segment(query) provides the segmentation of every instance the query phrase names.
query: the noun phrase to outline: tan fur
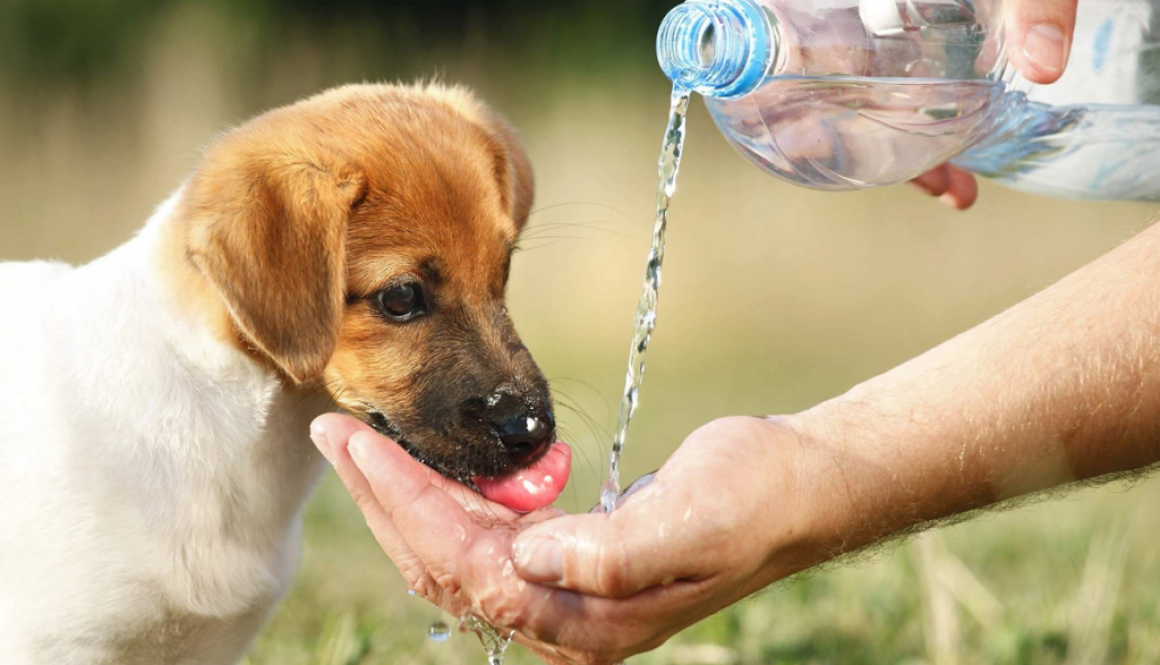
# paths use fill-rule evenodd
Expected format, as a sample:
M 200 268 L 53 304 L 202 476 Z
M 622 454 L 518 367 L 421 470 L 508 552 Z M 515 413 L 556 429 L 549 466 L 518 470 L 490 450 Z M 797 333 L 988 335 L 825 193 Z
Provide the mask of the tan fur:
M 339 88 L 260 116 L 217 140 L 186 187 L 162 257 L 174 287 L 223 339 L 272 364 L 297 384 L 323 383 L 339 404 L 358 414 L 376 408 L 413 422 L 424 369 L 437 361 L 439 339 L 463 333 L 479 338 L 478 352 L 514 376 L 527 369 L 512 350 L 519 345 L 502 304 L 510 253 L 532 205 L 534 183 L 530 163 L 513 129 L 463 88 L 441 86 L 356 85 Z M 428 284 L 444 323 L 438 330 L 424 324 L 386 325 L 367 303 L 373 295 L 404 276 L 433 280 L 422 271 L 437 265 L 438 285 Z

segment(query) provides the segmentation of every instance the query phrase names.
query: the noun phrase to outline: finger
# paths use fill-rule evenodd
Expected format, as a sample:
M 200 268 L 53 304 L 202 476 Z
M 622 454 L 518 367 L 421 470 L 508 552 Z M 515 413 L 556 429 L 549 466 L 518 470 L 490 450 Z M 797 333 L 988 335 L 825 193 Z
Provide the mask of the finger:
M 942 165 L 911 180 L 910 183 L 916 187 L 929 195 L 937 197 L 941 196 L 946 193 L 950 186 L 950 181 L 949 167 L 946 165 Z
M 545 644 L 558 646 L 556 653 L 566 657 L 579 651 L 587 658 L 565 662 L 596 662 L 619 663 L 628 657 L 657 648 L 670 636 L 729 604 L 735 597 L 715 593 L 704 582 L 677 582 L 670 586 L 653 588 L 629 598 L 614 599 L 582 595 L 574 592 L 529 585 L 520 601 L 526 604 L 521 621 L 508 624 L 518 629 L 516 640 L 532 649 L 543 653 Z
M 339 442 L 344 450 L 351 435 L 357 432 L 375 433 L 371 427 L 360 421 L 351 417 L 333 413 L 321 416 L 312 423 L 311 436 L 320 451 L 343 475 L 335 463 L 334 442 Z M 472 515 L 483 522 L 507 522 L 517 519 L 520 515 L 503 506 L 489 501 L 463 484 L 431 471 L 430 475 L 441 487 Z
M 428 566 L 430 573 L 438 579 L 444 576 L 454 577 L 455 566 L 470 535 L 477 535 L 482 529 L 470 517 L 464 508 L 438 484 L 432 481 L 438 474 L 414 459 L 393 441 L 374 432 L 360 431 L 352 435 L 347 448 L 354 463 L 365 478 L 374 497 L 404 542 Z
M 1077 0 L 1024 0 L 1009 3 L 1006 8 L 1005 23 L 1009 36 L 1007 42 L 1010 59 L 1023 76 L 1034 83 L 1047 84 L 1056 81 L 1064 72 L 1070 52 L 1076 19 Z
M 961 210 L 966 210 L 976 202 L 978 194 L 978 186 L 976 178 L 973 173 L 951 165 L 948 169 L 949 184 L 946 192 L 939 197 L 940 202 L 954 209 Z
M 310 429 L 310 436 L 316 446 L 326 459 L 333 465 L 335 461 L 335 455 L 336 445 L 340 445 L 344 448 L 351 435 L 359 431 L 371 431 L 369 426 L 354 418 L 336 413 L 327 413 L 315 419 L 312 423 Z
M 684 502 L 644 502 L 627 505 L 610 515 L 600 514 L 570 515 L 538 524 L 519 535 L 513 548 L 516 570 L 523 579 L 539 584 L 570 589 L 585 594 L 604 597 L 620 598 L 633 595 L 650 588 L 669 585 L 678 580 L 698 580 L 709 574 L 702 562 L 713 558 L 712 545 L 680 515 L 672 512 Z
M 367 425 L 347 416 L 336 414 L 326 414 L 315 420 L 311 427 L 311 438 L 335 468 L 338 475 L 362 512 L 370 529 L 383 549 L 400 570 L 410 587 L 420 586 L 426 570 L 402 537 L 378 502 L 367 480 L 348 454 L 348 442 L 353 435 L 361 432 L 374 434 Z

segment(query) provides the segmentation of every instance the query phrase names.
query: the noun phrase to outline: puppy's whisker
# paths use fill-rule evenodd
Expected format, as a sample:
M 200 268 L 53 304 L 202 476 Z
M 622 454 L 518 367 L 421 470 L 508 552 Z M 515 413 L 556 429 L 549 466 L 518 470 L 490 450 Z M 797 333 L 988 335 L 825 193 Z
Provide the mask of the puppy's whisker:
M 519 221 L 522 224 L 526 223 L 533 217 L 549 211 L 569 206 L 588 206 L 601 208 L 614 213 L 627 222 L 630 218 L 620 210 L 607 205 L 594 202 L 565 202 L 551 205 L 540 208 L 533 211 Z
M 597 220 L 592 222 L 560 223 L 546 224 L 538 225 L 527 229 L 521 234 L 521 238 L 526 239 L 533 239 L 545 232 L 550 232 L 568 229 L 576 229 L 590 231 L 597 231 L 614 235 L 626 239 L 629 237 L 622 233 L 598 225 L 604 223 L 608 220 Z
M 559 382 L 569 382 L 577 384 L 590 390 L 592 394 L 599 398 L 605 409 L 605 420 L 610 421 L 612 417 L 611 406 L 605 394 L 590 383 L 581 379 L 574 377 L 553 377 L 549 378 L 549 383 L 553 385 L 553 390 L 559 390 L 555 384 Z M 566 397 L 570 397 L 567 393 L 563 393 Z
M 592 477 L 598 479 L 603 479 L 602 472 L 598 472 L 596 467 L 592 462 L 585 447 L 577 445 L 573 449 L 577 452 L 583 460 L 585 465 L 588 469 Z
M 562 400 L 557 397 L 558 403 L 563 407 L 577 415 L 585 425 L 593 436 L 595 445 L 603 452 L 603 443 L 611 438 L 609 433 L 585 412 L 579 407 Z M 578 443 L 574 448 L 581 456 L 593 477 L 598 479 L 603 478 L 603 465 L 599 472 L 589 456 L 585 446 Z
M 592 417 L 574 400 L 560 391 L 556 391 L 558 395 L 562 395 L 562 397 L 557 399 L 558 403 L 582 419 L 589 427 L 591 434 L 602 441 L 610 439 L 611 433 L 603 426 Z
M 523 241 L 539 241 L 554 240 L 559 241 L 568 240 L 572 240 L 584 242 L 599 242 L 597 239 L 581 237 L 582 236 L 557 236 L 537 235 L 526 238 L 522 238 Z
M 465 487 L 461 485 L 459 489 L 461 493 L 462 503 L 468 507 L 469 512 L 484 516 L 492 525 L 501 521 L 498 515 L 486 502 L 481 500 L 479 495 L 467 491 Z
M 513 253 L 518 254 L 536 250 L 545 249 L 565 240 L 563 239 L 559 240 L 554 240 L 545 244 L 531 247 L 520 247 L 514 250 Z
M 525 233 L 530 232 L 534 233 L 550 229 L 571 228 L 579 228 L 596 230 L 609 232 L 613 232 L 599 225 L 609 222 L 609 220 L 599 219 L 597 220 L 578 222 L 555 222 L 530 225 L 525 229 Z

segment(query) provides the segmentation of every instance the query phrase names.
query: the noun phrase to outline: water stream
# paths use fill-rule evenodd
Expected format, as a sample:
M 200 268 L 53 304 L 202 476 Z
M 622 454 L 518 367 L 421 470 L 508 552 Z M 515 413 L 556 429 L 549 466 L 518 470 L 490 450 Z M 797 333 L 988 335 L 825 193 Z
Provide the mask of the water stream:
M 686 132 L 686 121 L 690 100 L 689 93 L 674 87 L 669 115 L 658 165 L 659 175 L 656 202 L 656 214 L 651 248 L 648 257 L 642 293 L 634 318 L 634 331 L 629 356 L 624 394 L 620 404 L 618 423 L 611 452 L 608 478 L 601 491 L 601 503 L 605 512 L 610 514 L 616 507 L 621 493 L 620 480 L 620 463 L 630 423 L 638 407 L 640 390 L 643 380 L 648 346 L 657 321 L 658 292 L 661 286 L 668 212 L 678 176 Z

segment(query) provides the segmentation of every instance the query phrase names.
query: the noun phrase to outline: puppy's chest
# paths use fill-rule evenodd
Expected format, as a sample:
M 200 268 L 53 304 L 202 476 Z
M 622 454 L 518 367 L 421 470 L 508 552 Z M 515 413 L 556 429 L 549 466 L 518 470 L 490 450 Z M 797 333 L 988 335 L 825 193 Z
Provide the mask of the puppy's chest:
M 115 663 L 216 665 L 235 662 L 270 611 L 289 588 L 299 560 L 301 534 L 300 509 L 324 466 L 304 434 L 316 409 L 313 400 L 284 392 L 280 385 L 249 384 L 211 392 L 197 386 L 172 389 L 156 402 L 143 395 L 135 404 L 148 427 L 139 453 L 128 455 L 76 455 L 84 464 L 88 487 L 100 487 L 91 505 L 100 513 L 100 543 L 85 547 L 85 551 L 115 552 L 127 565 L 92 588 L 97 599 L 126 594 L 122 604 L 129 616 L 88 616 L 105 623 L 93 632 L 109 634 Z M 125 442 L 118 432 L 109 436 Z
M 156 544 L 167 552 L 160 559 L 167 562 L 164 579 L 172 611 L 179 617 L 183 608 L 198 616 L 218 617 L 245 614 L 257 608 L 271 605 L 285 593 L 298 562 L 301 537 L 300 509 L 324 466 L 302 434 L 308 426 L 298 414 L 278 413 L 277 420 L 239 455 L 224 454 L 202 466 L 191 460 L 177 467 L 175 482 L 161 504 L 167 504 L 172 518 L 168 532 Z

